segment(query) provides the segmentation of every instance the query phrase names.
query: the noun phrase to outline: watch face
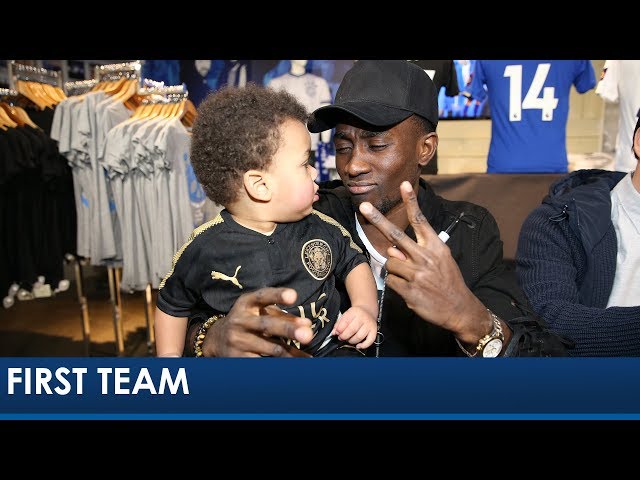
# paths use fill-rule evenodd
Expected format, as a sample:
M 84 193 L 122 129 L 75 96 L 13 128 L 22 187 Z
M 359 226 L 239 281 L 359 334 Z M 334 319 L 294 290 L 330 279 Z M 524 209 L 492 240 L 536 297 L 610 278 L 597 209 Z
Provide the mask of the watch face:
M 482 352 L 483 357 L 492 358 L 497 357 L 500 353 L 502 349 L 503 343 L 499 338 L 494 338 L 486 344 Z

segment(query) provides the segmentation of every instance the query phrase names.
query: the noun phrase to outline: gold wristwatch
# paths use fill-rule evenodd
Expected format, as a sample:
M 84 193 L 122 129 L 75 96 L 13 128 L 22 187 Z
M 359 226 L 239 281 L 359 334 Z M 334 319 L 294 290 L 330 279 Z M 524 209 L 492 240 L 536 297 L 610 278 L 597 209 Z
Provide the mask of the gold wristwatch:
M 489 334 L 480 339 L 476 349 L 476 354 L 481 353 L 482 357 L 491 358 L 497 357 L 502 350 L 504 342 L 504 335 L 501 323 L 498 318 L 491 310 L 487 309 L 493 320 L 493 329 Z

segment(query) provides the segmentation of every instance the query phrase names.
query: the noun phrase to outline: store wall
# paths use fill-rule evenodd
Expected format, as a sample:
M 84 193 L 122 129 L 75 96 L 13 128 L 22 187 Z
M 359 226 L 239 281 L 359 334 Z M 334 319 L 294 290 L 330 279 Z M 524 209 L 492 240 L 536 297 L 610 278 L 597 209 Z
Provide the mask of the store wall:
M 603 151 L 611 153 L 617 130 L 617 113 L 612 111 L 615 106 L 606 106 L 603 100 L 595 94 L 595 88 L 584 94 L 579 94 L 572 88 L 570 100 L 570 108 L 567 126 L 567 149 L 569 154 L 583 154 Z M 485 173 L 491 134 L 491 120 L 441 120 L 438 127 L 440 142 L 438 153 L 439 173 Z M 278 68 L 288 69 L 287 61 L 267 60 L 251 61 L 251 71 L 250 80 L 261 79 L 271 71 L 280 72 Z M 331 83 L 332 89 L 336 88 L 344 73 L 353 61 L 337 61 L 328 63 L 333 66 Z M 28 64 L 32 63 L 49 68 L 62 67 L 70 67 L 69 61 L 50 60 L 46 61 L 20 61 Z M 90 76 L 93 65 L 100 63 L 112 63 L 117 61 L 84 60 L 75 63 L 83 62 L 91 67 L 82 76 Z M 604 64 L 605 60 L 591 60 L 598 80 Z M 318 62 L 313 73 L 325 76 L 326 72 L 322 71 L 323 61 L 311 61 Z M 0 81 L 3 74 L 0 70 Z
M 440 140 L 438 151 L 438 170 L 440 174 L 473 172 L 478 173 L 486 172 L 488 153 L 491 135 L 491 120 L 447 120 L 439 122 L 438 131 Z M 602 151 L 602 144 L 605 106 L 603 100 L 595 94 L 595 88 L 583 94 L 578 94 L 574 86 L 571 91 L 569 116 L 567 124 L 567 150 L 569 154 L 581 154 Z M 591 60 L 598 80 L 604 64 L 604 60 Z

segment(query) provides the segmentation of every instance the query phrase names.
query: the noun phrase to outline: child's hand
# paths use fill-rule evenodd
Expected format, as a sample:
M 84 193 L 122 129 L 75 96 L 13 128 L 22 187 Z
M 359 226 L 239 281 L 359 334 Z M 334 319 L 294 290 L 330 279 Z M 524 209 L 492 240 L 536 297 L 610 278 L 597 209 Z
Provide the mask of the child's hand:
M 376 337 L 377 331 L 377 320 L 363 308 L 357 306 L 353 306 L 346 311 L 337 321 L 331 334 L 337 335 L 340 340 L 347 341 L 359 349 L 365 349 L 372 345 Z

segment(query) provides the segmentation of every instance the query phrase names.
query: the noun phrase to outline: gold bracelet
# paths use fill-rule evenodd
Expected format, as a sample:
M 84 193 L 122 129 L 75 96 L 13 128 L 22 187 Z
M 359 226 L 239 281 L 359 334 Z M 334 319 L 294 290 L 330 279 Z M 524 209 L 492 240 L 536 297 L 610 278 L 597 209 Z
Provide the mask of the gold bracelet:
M 215 315 L 206 320 L 203 324 L 199 329 L 195 340 L 194 347 L 195 357 L 202 357 L 203 355 L 202 346 L 206 335 L 210 327 L 220 319 L 226 315 Z
M 479 352 L 483 351 L 486 345 L 493 340 L 500 340 L 500 351 L 504 340 L 504 335 L 500 321 L 498 317 L 488 308 L 486 309 L 491 317 L 493 324 L 493 329 L 489 334 L 480 339 L 478 344 L 474 350 L 473 354 L 466 349 L 456 337 L 454 338 L 460 349 L 469 357 L 475 357 Z M 483 356 L 488 356 L 483 353 Z
M 457 337 L 454 337 L 455 340 L 461 350 L 469 357 L 474 357 L 476 356 L 478 352 L 477 350 L 472 354 L 467 350 L 464 347 L 458 339 Z

